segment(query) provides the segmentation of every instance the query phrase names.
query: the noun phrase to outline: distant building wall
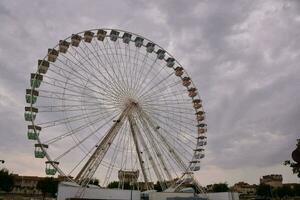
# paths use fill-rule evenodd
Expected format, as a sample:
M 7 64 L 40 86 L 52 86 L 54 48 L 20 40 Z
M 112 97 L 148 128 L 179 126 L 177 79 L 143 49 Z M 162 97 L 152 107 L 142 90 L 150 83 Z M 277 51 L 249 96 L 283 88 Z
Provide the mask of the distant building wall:
M 272 175 L 267 175 L 262 177 L 261 179 L 260 177 L 260 183 L 263 184 L 269 185 L 275 188 L 282 187 L 283 183 L 282 185 L 282 175 L 274 174 L 270 174 Z

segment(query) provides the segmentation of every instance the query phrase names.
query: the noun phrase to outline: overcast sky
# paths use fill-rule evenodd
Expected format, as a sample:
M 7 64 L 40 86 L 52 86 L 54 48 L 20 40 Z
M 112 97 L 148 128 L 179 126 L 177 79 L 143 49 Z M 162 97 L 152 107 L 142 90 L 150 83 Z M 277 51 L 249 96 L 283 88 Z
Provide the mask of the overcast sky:
M 53 47 L 58 41 L 74 33 L 89 29 L 106 27 L 123 29 L 140 34 L 154 41 L 170 52 L 186 69 L 192 77 L 203 99 L 209 127 L 206 157 L 203 161 L 201 171 L 196 174 L 201 184 L 227 181 L 230 185 L 240 180 L 258 184 L 260 176 L 273 173 L 282 174 L 284 182 L 300 182 L 288 167 L 282 166 L 282 161 L 289 159 L 300 133 L 300 1 L 263 0 L 259 1 L 205 0 L 127 1 L 123 0 L 117 1 L 79 1 L 71 0 L 57 1 L 1 0 L 0 5 L 0 95 L 0 158 L 6 161 L 4 166 L 16 173 L 27 175 L 44 175 L 44 161 L 33 157 L 33 143 L 26 138 L 27 127 L 24 121 L 25 90 L 29 85 L 29 77 L 31 72 L 35 71 L 37 60 L 45 55 L 48 47 Z

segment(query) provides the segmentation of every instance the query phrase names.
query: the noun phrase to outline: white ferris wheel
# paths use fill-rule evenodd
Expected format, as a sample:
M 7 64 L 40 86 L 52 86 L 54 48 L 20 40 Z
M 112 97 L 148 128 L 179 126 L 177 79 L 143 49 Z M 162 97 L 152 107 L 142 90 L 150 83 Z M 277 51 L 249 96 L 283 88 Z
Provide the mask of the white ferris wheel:
M 34 157 L 47 160 L 45 171 L 47 175 L 53 175 L 57 173 L 84 187 L 88 185 L 93 178 L 97 178 L 101 187 L 106 187 L 114 181 L 118 180 L 118 187 L 122 189 L 129 182 L 139 188 L 145 190 L 152 189 L 157 181 L 163 190 L 175 188 L 179 185 L 189 181 L 195 171 L 200 170 L 200 161 L 204 156 L 204 148 L 206 144 L 206 131 L 205 114 L 196 88 L 187 72 L 174 57 L 161 47 L 150 40 L 136 34 L 126 31 L 114 29 L 95 29 L 77 33 L 61 41 L 53 48 L 49 49 L 45 57 L 38 61 L 37 70 L 30 76 L 30 89 L 26 89 L 26 96 L 25 119 L 28 123 L 28 139 L 35 141 Z

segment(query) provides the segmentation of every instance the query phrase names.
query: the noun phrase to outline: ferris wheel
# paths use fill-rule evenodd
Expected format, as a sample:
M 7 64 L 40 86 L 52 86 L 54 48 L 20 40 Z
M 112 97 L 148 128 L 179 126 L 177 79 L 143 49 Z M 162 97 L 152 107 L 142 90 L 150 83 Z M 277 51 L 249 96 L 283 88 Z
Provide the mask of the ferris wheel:
M 108 187 L 114 181 L 118 181 L 118 187 L 122 189 L 129 182 L 138 188 L 146 190 L 152 189 L 157 181 L 163 190 L 173 188 L 187 180 L 186 175 L 190 176 L 196 171 L 200 170 L 200 161 L 204 156 L 207 127 L 201 99 L 196 88 L 187 72 L 174 57 L 161 47 L 150 40 L 136 34 L 126 31 L 114 29 L 95 29 L 74 34 L 58 43 L 54 48 L 48 49 L 46 56 L 37 62 L 37 69 L 30 77 L 30 88 L 26 90 L 25 120 L 29 123 L 27 135 L 29 140 L 35 141 L 34 148 L 35 158 L 46 159 L 45 171 L 48 176 L 58 174 L 84 187 L 91 183 L 92 179 L 97 178 L 101 187 Z

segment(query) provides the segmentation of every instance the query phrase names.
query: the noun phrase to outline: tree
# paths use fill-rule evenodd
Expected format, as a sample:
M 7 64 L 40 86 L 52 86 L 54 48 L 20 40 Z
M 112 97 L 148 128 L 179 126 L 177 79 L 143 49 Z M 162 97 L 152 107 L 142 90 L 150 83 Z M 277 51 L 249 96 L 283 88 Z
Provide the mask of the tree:
M 228 184 L 226 183 L 216 183 L 218 184 L 213 184 L 212 187 L 212 192 L 228 192 L 229 190 Z
M 46 195 L 50 195 L 52 197 L 56 197 L 56 194 L 58 189 L 58 185 L 59 181 L 54 179 L 53 177 L 48 177 L 44 178 L 38 181 L 37 185 L 37 189 L 41 191 L 43 195 L 44 198 Z
M 271 197 L 272 195 L 272 187 L 269 185 L 264 184 L 260 184 L 257 188 L 256 194 L 259 196 L 266 197 Z
M 13 174 L 9 173 L 10 172 L 6 169 L 1 169 L 0 172 L 0 190 L 2 190 L 6 192 L 10 192 L 13 188 L 14 184 L 14 179 Z

